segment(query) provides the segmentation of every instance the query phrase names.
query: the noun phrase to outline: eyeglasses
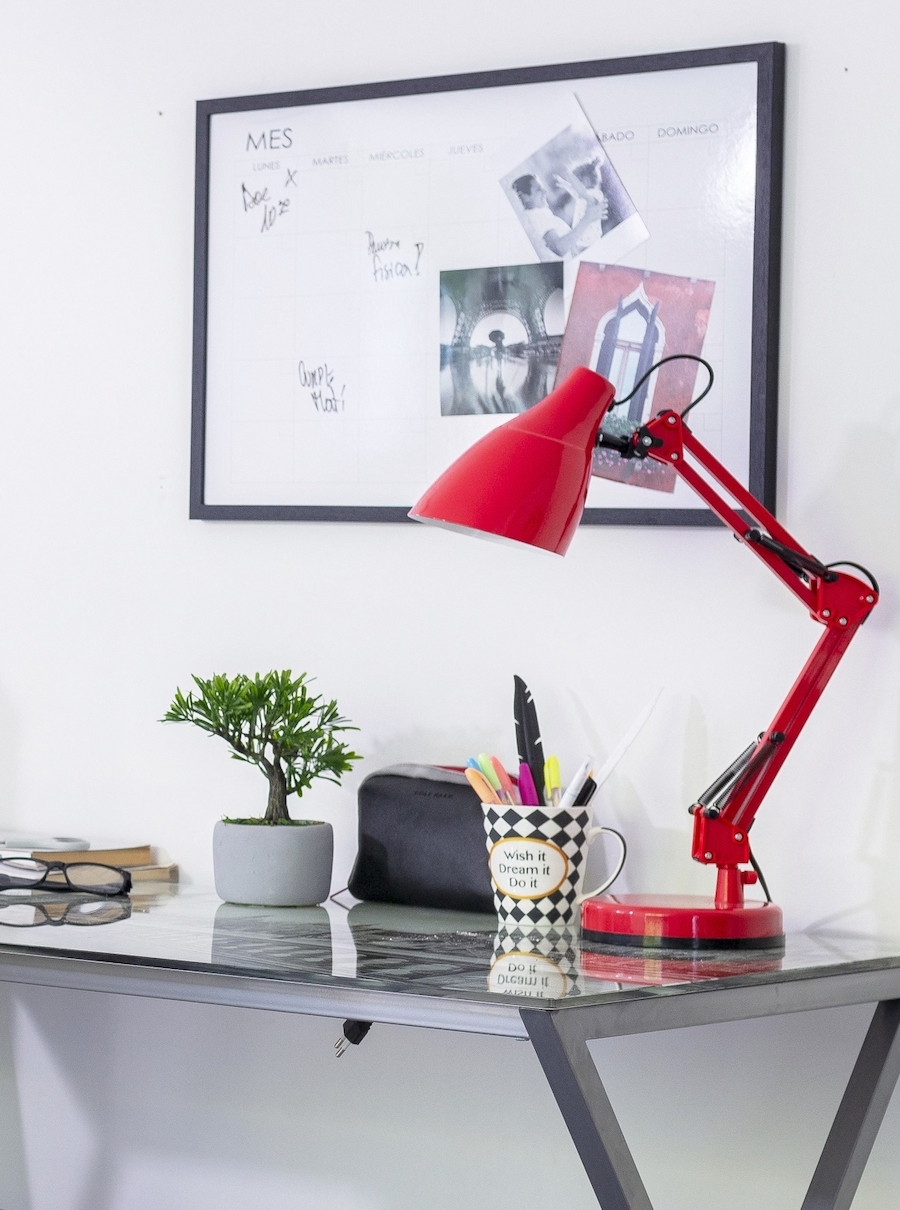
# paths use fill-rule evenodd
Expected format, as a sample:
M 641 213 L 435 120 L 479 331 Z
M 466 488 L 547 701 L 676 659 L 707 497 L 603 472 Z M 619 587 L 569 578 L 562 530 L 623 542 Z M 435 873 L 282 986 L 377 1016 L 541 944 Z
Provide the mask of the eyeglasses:
M 131 900 L 124 898 L 115 900 L 110 898 L 96 899 L 86 900 L 46 902 L 40 901 L 18 900 L 8 901 L 0 900 L 0 926 L 22 928 L 34 927 L 46 925 L 57 926 L 68 924 L 83 926 L 92 926 L 110 924 L 130 917 L 132 909 Z
M 96 863 L 84 863 L 48 862 L 31 858 L 8 857 L 0 859 L 0 888 L 36 888 L 58 891 L 79 891 L 102 896 L 115 896 L 129 892 L 133 883 L 129 871 L 117 867 Z

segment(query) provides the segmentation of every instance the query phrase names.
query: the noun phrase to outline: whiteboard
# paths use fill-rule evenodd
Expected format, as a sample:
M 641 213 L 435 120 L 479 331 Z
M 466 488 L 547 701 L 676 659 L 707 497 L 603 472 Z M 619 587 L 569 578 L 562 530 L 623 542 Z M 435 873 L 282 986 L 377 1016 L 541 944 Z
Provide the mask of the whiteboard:
M 777 225 L 780 155 L 777 46 L 710 52 L 199 103 L 192 516 L 398 521 L 444 468 L 478 438 L 552 390 L 561 350 L 585 365 L 596 360 L 612 311 L 598 290 L 618 291 L 618 346 L 604 373 L 632 377 L 641 345 L 671 353 L 677 307 L 703 282 L 702 354 L 716 369 L 715 388 L 691 414 L 696 434 L 740 481 L 762 498 L 774 480 L 774 396 L 777 312 Z M 644 491 L 599 469 L 590 486 L 586 521 L 704 523 L 709 516 L 681 482 Z

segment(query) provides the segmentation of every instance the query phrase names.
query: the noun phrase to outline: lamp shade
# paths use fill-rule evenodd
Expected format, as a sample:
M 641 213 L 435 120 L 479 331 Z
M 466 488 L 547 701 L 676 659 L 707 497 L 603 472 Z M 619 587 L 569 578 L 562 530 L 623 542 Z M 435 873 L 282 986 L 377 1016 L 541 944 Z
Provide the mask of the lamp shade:
M 565 554 L 583 513 L 590 476 L 592 457 L 601 421 L 614 397 L 614 388 L 605 378 L 579 366 L 545 399 L 481 438 L 442 473 L 408 514 L 419 521 L 533 545 L 560 555 Z

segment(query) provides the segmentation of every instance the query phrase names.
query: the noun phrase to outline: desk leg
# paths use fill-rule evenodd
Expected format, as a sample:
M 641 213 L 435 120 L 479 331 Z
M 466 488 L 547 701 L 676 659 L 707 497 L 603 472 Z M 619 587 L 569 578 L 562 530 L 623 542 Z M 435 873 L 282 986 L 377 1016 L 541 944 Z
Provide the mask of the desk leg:
M 0 988 L 0 1205 L 5 1210 L 27 1210 L 31 1206 L 25 1160 L 22 1120 L 19 1101 L 12 1030 L 15 989 L 7 984 Z
M 587 1045 L 587 1038 L 575 1023 L 573 1014 L 521 1009 L 521 1016 L 602 1210 L 652 1210 L 651 1204 Z
M 868 1031 L 801 1210 L 849 1210 L 900 1073 L 900 1000 L 882 1001 L 877 1005 Z

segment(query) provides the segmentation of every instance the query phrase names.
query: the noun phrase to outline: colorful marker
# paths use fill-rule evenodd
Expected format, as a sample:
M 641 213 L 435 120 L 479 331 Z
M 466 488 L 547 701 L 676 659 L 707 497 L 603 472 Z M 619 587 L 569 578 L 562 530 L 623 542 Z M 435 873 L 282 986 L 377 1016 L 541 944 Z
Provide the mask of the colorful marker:
M 465 771 L 465 776 L 483 803 L 490 804 L 499 804 L 500 800 L 491 785 L 480 771 L 467 767 Z
M 519 772 L 519 790 L 521 805 L 526 806 L 536 806 L 540 805 L 532 774 L 529 765 L 524 761 L 520 763 Z
M 497 757 L 492 755 L 490 759 L 493 769 L 500 783 L 501 789 L 501 797 L 511 805 L 517 805 L 517 798 L 515 788 L 512 781 L 504 767 Z
M 502 787 L 496 772 L 491 762 L 490 756 L 486 753 L 480 753 L 477 758 L 480 770 L 498 795 L 500 794 Z

